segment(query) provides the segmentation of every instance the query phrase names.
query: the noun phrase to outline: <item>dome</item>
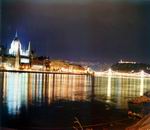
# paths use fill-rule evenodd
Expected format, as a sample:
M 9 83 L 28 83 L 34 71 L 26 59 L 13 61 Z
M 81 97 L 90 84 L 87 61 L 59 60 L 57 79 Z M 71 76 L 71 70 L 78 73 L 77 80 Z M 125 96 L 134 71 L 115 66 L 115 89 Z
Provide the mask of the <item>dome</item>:
M 17 31 L 14 39 L 11 44 L 9 51 L 9 54 L 15 56 L 18 54 L 18 49 L 20 51 L 20 55 L 27 56 L 29 55 L 29 51 L 27 50 L 23 50 L 21 44 L 21 43 L 18 37 L 17 33 Z
M 11 44 L 11 46 L 9 50 L 9 54 L 16 56 L 15 55 L 17 54 L 19 47 L 20 49 L 20 53 L 21 51 L 21 43 L 17 35 L 17 33 L 16 33 L 15 37 Z

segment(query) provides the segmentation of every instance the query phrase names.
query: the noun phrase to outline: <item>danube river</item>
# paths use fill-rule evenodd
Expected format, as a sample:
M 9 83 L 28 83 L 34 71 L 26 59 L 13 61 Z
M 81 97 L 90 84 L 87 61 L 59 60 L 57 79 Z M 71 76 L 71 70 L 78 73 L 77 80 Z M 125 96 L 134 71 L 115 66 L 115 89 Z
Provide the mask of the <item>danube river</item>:
M 127 110 L 134 108 L 128 104 L 128 100 L 138 96 L 142 96 L 145 92 L 150 91 L 150 78 L 139 77 L 133 77 L 113 76 L 101 76 L 93 78 L 88 75 L 78 75 L 56 74 L 25 73 L 1 72 L 0 75 L 1 102 L 1 127 L 13 128 L 20 129 L 59 129 L 72 129 L 73 125 L 74 118 L 77 117 L 80 121 L 83 126 L 88 127 L 94 127 L 94 125 L 99 128 L 105 125 L 109 125 L 110 122 L 115 121 L 121 120 L 130 121 L 127 116 Z M 142 112 L 147 113 L 150 106 L 143 106 L 135 108 L 135 112 L 142 109 Z

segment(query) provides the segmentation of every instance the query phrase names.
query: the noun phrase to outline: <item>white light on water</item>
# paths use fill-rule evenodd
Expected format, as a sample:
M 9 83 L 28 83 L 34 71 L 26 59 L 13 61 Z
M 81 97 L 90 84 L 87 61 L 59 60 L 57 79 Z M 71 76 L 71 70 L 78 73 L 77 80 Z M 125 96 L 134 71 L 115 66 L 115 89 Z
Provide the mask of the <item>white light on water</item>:
M 143 96 L 144 90 L 144 71 L 142 69 L 141 73 L 140 86 L 140 96 Z
M 15 74 L 15 75 L 12 73 L 7 73 L 7 91 L 6 93 L 8 105 L 8 110 L 9 114 L 13 114 L 14 115 L 19 112 L 19 111 L 21 104 L 21 96 L 20 91 L 19 78 L 19 74 Z
M 112 70 L 110 68 L 108 71 L 108 82 L 107 93 L 107 97 L 110 98 L 111 94 L 111 80 Z

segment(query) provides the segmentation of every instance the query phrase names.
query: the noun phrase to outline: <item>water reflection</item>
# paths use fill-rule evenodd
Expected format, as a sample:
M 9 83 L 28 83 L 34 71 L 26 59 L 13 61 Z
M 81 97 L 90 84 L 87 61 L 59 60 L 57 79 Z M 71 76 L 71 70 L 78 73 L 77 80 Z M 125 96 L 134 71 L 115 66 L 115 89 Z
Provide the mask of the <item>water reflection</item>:
M 4 78 L 3 87 L 4 85 L 3 94 L 3 98 L 5 103 L 7 104 L 8 108 L 8 113 L 10 114 L 14 114 L 18 113 L 22 104 L 27 105 L 27 77 L 28 75 L 26 73 L 22 74 L 16 73 L 15 75 L 12 73 L 4 73 Z
M 111 102 L 115 103 L 116 107 L 120 109 L 127 109 L 128 107 L 128 103 L 127 101 L 131 98 L 133 98 L 139 96 L 143 96 L 144 93 L 148 91 L 150 91 L 150 87 L 149 86 L 150 82 L 150 78 L 148 78 L 144 77 L 143 72 L 141 72 L 141 77 L 137 78 L 138 77 L 131 77 L 117 76 L 111 75 L 111 71 L 109 71 L 108 76 L 102 77 L 96 77 L 95 80 L 95 93 L 97 101 L 102 99 L 108 101 L 106 102 Z
M 145 78 L 141 71 L 141 77 L 137 78 L 138 77 L 132 77 L 115 76 L 111 74 L 111 70 L 109 70 L 108 76 L 99 77 L 95 77 L 94 84 L 92 86 L 92 79 L 90 76 L 78 75 L 72 75 L 52 74 L 30 73 L 12 73 L 8 72 L 0 73 L 1 78 L 0 82 L 3 87 L 3 105 L 6 105 L 9 114 L 15 115 L 20 113 L 20 107 L 28 108 L 28 105 L 40 105 L 43 103 L 50 104 L 55 101 L 60 99 L 67 100 L 75 101 L 86 100 L 90 101 L 91 98 L 100 101 L 106 101 L 115 103 L 117 109 L 127 109 L 128 105 L 127 100 L 132 97 L 141 96 L 147 91 L 150 90 L 149 83 L 150 85 L 150 78 Z M 94 86 L 94 88 L 91 87 Z
M 141 71 L 141 77 L 140 81 L 141 79 L 140 84 L 140 96 L 143 96 L 144 92 L 144 73 L 145 72 Z
M 90 93 L 90 82 L 86 81 L 89 80 L 89 76 L 79 75 L 81 76 L 73 75 L 52 74 L 28 73 L 13 73 L 5 72 L 3 75 L 3 103 L 7 104 L 8 112 L 10 114 L 16 115 L 14 114 L 19 114 L 21 106 L 22 107 L 23 106 L 27 107 L 28 104 L 32 105 L 39 105 L 44 102 L 49 104 L 54 101 L 59 99 L 70 100 L 74 101 L 75 100 L 86 100 L 88 95 L 88 90 Z
M 112 74 L 111 69 L 109 69 L 108 74 L 108 81 L 107 94 L 107 95 L 108 100 L 111 96 L 111 80 Z

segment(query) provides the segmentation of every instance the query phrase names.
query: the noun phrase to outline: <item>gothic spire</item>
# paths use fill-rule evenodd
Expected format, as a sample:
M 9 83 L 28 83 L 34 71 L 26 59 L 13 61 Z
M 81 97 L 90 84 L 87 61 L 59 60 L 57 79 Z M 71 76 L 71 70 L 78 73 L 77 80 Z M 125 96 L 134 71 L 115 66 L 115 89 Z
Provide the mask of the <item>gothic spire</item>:
M 15 39 L 16 38 L 18 37 L 18 33 L 16 29 Z
M 31 50 L 31 42 L 29 42 L 28 47 L 28 51 L 30 56 Z

